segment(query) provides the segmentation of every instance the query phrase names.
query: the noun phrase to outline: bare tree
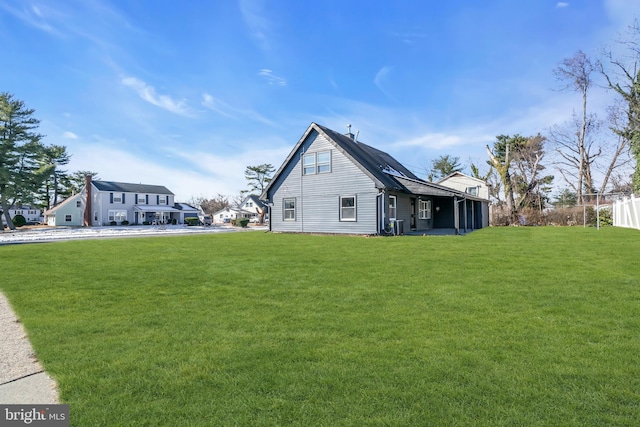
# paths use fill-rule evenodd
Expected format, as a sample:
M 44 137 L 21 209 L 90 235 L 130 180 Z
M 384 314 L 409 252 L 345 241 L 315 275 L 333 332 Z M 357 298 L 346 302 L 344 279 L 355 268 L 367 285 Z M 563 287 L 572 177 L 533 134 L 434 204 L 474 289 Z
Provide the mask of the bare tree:
M 592 74 L 596 71 L 596 67 L 585 53 L 578 51 L 572 57 L 564 59 L 561 63 L 553 72 L 563 84 L 562 90 L 569 90 L 580 93 L 582 100 L 582 105 L 579 115 L 574 114 L 574 122 L 578 124 L 578 131 L 573 142 L 573 147 L 569 150 L 573 159 L 570 163 L 574 163 L 577 168 L 575 175 L 576 183 L 571 185 L 576 191 L 578 203 L 582 203 L 583 193 L 583 189 L 585 185 L 585 177 L 591 177 L 591 173 L 589 167 L 586 156 L 586 143 L 590 129 L 590 125 L 593 121 L 595 117 L 588 115 L 587 103 L 589 91 L 593 83 Z M 558 144 L 565 150 L 570 142 L 563 139 L 563 143 Z M 566 178 L 567 171 L 565 170 L 563 174 Z
M 190 205 L 200 208 L 206 214 L 211 215 L 218 211 L 230 206 L 229 197 L 218 193 L 217 196 L 211 199 L 207 199 L 203 197 L 192 198 L 189 202 Z
M 554 147 L 558 157 L 555 165 L 567 184 L 575 192 L 578 204 L 582 203 L 584 193 L 592 193 L 595 188 L 592 170 L 592 166 L 597 158 L 602 155 L 602 149 L 598 140 L 602 124 L 595 115 L 588 115 L 585 122 L 583 117 L 574 114 L 572 120 L 561 125 L 553 126 L 549 131 L 549 139 Z
M 618 115 L 619 120 L 611 129 L 624 140 L 628 145 L 635 161 L 635 168 L 632 178 L 633 191 L 640 192 L 640 26 L 637 21 L 628 28 L 626 36 L 615 43 L 622 49 L 621 53 L 615 52 L 610 48 L 603 53 L 603 59 L 599 64 L 599 69 L 606 79 L 608 87 L 614 91 L 621 98 L 622 114 Z

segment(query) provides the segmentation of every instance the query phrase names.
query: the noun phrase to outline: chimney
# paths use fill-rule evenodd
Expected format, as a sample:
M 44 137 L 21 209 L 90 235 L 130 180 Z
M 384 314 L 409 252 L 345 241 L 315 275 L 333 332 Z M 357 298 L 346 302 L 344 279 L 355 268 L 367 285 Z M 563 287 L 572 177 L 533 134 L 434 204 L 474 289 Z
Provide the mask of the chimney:
M 85 198 L 86 196 L 85 204 L 84 217 L 84 221 L 83 226 L 92 226 L 92 216 L 91 209 L 92 211 L 91 202 L 92 196 L 91 192 L 92 184 L 92 176 L 88 173 L 85 177 Z

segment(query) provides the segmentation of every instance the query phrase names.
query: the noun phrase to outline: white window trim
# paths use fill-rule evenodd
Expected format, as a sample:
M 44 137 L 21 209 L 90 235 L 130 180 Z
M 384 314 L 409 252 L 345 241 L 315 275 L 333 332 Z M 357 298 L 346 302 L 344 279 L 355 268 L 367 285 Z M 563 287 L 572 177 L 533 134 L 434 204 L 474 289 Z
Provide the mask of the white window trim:
M 126 220 L 127 220 L 127 210 L 109 210 L 108 213 L 108 220 L 109 222 L 113 221 L 120 222 Z
M 332 159 L 331 150 L 325 150 L 321 151 L 303 154 L 302 159 L 302 175 L 313 175 L 317 174 L 330 173 L 332 170 Z M 318 154 L 328 154 L 329 158 L 328 162 L 318 163 Z M 327 166 L 328 165 L 329 169 L 325 171 L 320 171 L 320 166 Z M 305 163 L 306 158 L 313 159 L 313 163 Z
M 389 220 L 396 220 L 397 218 L 397 208 L 398 210 L 397 201 L 397 197 L 390 194 L 389 199 L 389 208 L 388 210 Z M 392 198 L 394 200 L 393 207 L 393 216 L 392 213 L 391 202 Z
M 296 221 L 296 198 L 283 198 L 283 221 Z M 293 203 L 293 208 L 285 208 L 286 204 L 287 201 L 291 201 L 292 199 Z M 287 218 L 286 212 L 291 211 L 293 212 L 293 218 Z
M 357 220 L 357 199 L 355 195 L 349 195 L 347 196 L 340 196 L 339 199 L 339 220 L 343 222 L 356 222 Z M 354 203 L 354 207 L 343 207 L 342 202 L 343 199 L 347 199 L 348 198 L 352 198 Z M 345 218 L 343 214 L 343 209 L 353 209 L 353 218 Z
M 432 217 L 432 201 L 430 200 L 420 200 L 419 203 L 419 219 L 426 220 L 430 220 Z
M 316 153 L 305 153 L 307 154 L 303 154 L 302 161 L 302 171 L 303 175 L 312 175 L 316 174 Z M 313 162 L 311 163 L 306 163 L 306 159 L 311 157 L 313 158 Z M 308 168 L 311 171 L 307 171 Z

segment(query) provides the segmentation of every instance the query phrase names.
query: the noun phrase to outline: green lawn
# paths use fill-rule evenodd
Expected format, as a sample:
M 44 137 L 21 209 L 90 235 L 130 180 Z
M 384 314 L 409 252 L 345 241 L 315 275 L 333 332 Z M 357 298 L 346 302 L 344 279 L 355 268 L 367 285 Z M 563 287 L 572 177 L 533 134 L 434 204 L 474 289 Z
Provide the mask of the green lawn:
M 72 425 L 181 426 L 185 425 L 414 426 L 502 426 L 589 426 L 638 425 L 640 410 L 640 231 L 625 229 L 568 228 L 490 228 L 466 236 L 376 238 L 248 233 L 78 241 L 1 247 L 2 277 L 0 284 L 22 320 L 45 368 L 58 380 L 63 401 L 70 404 Z

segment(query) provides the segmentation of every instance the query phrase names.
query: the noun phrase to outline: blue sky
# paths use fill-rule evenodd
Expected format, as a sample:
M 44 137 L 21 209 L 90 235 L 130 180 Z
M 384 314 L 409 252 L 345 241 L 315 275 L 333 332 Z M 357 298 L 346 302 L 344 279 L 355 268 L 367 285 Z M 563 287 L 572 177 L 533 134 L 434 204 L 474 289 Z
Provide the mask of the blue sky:
M 245 167 L 268 162 L 278 167 L 312 121 L 346 133 L 348 123 L 363 142 L 388 152 L 423 178 L 433 159 L 446 153 L 483 166 L 487 158 L 484 146 L 492 144 L 497 134 L 544 134 L 551 125 L 566 121 L 580 104 L 576 96 L 559 90 L 552 69 L 579 49 L 594 55 L 604 45 L 612 42 L 640 13 L 638 0 L 590 0 L 561 2 L 542 0 L 429 1 L 402 1 L 318 0 L 313 2 L 252 0 L 198 1 L 5 0 L 0 3 L 0 35 L 3 63 L 0 69 L 0 91 L 10 92 L 36 111 L 47 144 L 65 145 L 73 157 L 67 169 L 97 171 L 100 179 L 166 185 L 182 202 L 198 196 L 233 195 L 246 188 Z M 606 104 L 606 92 L 592 94 L 592 105 Z

